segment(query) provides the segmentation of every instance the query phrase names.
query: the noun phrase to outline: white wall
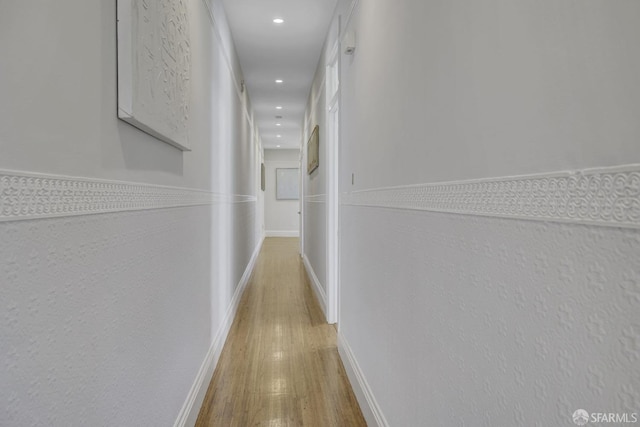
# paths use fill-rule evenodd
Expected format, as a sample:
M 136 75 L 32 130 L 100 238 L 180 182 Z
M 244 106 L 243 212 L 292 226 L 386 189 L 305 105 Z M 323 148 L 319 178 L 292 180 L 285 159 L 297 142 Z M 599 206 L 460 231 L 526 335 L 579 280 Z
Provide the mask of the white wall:
M 0 3 L 0 197 L 0 402 L 0 424 L 4 426 L 131 425 L 147 426 L 173 425 L 197 377 L 206 382 L 206 375 L 225 336 L 236 292 L 240 291 L 246 269 L 260 241 L 256 223 L 256 170 L 259 142 L 252 121 L 249 100 L 236 89 L 241 75 L 220 2 L 188 1 L 192 51 L 191 102 L 189 136 L 193 152 L 182 152 L 116 119 L 116 0 L 29 2 L 10 0 Z
M 350 20 L 347 1 L 342 3 L 344 30 L 356 32 L 356 55 L 342 57 L 341 243 L 340 350 L 370 425 L 570 425 L 572 413 L 580 407 L 592 412 L 639 412 L 640 298 L 639 170 L 640 58 L 640 3 L 632 1 L 602 3 L 597 1 L 433 2 L 372 0 L 358 2 Z M 621 166 L 614 170 L 578 172 L 587 168 Z M 516 175 L 542 174 L 536 177 L 511 178 Z
M 264 237 L 266 228 L 265 223 L 265 215 L 266 207 L 265 192 L 261 190 L 261 185 L 262 181 L 261 174 L 261 166 L 264 162 L 264 150 L 260 146 L 258 150 L 258 154 L 256 158 L 256 169 L 259 173 L 256 173 L 256 186 L 259 190 L 257 192 L 258 196 L 256 220 L 256 229 L 259 236 Z M 259 135 L 257 135 L 255 139 L 259 141 Z M 257 127 L 256 129 L 256 134 L 257 134 Z
M 328 185 L 327 162 L 327 125 L 326 74 L 325 70 L 328 51 L 333 45 L 336 39 L 337 25 L 334 21 L 330 26 L 328 37 L 323 47 L 313 81 L 306 109 L 303 131 L 302 147 L 303 201 L 303 256 L 307 270 L 314 285 L 314 289 L 321 305 L 326 311 L 327 271 L 327 192 Z M 315 127 L 319 125 L 319 166 L 311 174 L 307 174 L 307 144 Z
M 265 223 L 267 236 L 292 237 L 298 236 L 300 231 L 300 216 L 298 213 L 300 209 L 300 200 L 276 200 L 276 169 L 281 168 L 299 168 L 299 150 L 285 150 L 267 149 L 265 152 L 265 161 L 266 183 L 264 196 L 265 198 Z

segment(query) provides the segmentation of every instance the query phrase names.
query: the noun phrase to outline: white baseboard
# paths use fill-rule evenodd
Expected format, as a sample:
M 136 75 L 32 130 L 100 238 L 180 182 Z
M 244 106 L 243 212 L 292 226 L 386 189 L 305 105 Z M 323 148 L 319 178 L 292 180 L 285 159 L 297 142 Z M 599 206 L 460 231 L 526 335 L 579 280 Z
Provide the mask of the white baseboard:
M 216 342 L 212 343 L 202 364 L 185 402 L 174 424 L 174 427 L 181 427 L 194 426 L 197 419 L 198 413 L 204 399 L 209 383 L 211 380 L 220 352 L 216 347 Z
M 350 347 L 344 336 L 338 331 L 338 350 L 354 392 L 366 421 L 369 426 L 387 427 L 389 426 L 380 408 Z
M 320 305 L 326 319 L 327 314 L 326 307 L 326 296 L 325 292 L 318 279 L 309 260 L 305 254 L 303 257 L 303 262 L 308 275 L 312 283 L 312 287 Z
M 190 391 L 173 427 L 190 427 L 194 426 L 216 366 L 218 362 L 226 340 L 236 314 L 241 297 L 248 283 L 254 268 L 264 240 L 264 237 L 259 241 L 240 281 L 237 287 L 220 328 L 219 328 L 207 354 L 202 364 Z
M 299 237 L 299 232 L 298 230 L 290 231 L 266 230 L 266 237 Z

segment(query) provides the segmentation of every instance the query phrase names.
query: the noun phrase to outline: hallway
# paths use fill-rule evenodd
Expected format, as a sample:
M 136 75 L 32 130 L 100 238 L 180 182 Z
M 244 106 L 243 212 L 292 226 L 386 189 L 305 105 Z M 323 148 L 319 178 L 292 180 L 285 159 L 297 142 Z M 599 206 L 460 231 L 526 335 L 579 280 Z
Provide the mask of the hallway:
M 233 325 L 200 412 L 196 426 L 333 426 L 344 425 L 353 426 L 366 425 L 346 375 L 336 347 L 336 332 L 333 326 L 327 324 L 307 280 L 298 252 L 298 238 L 266 238 L 253 275 L 243 296 Z
M 1 0 L 0 13 L 0 427 L 343 426 L 407 427 L 424 426 L 567 427 L 603 416 L 640 421 L 640 0 L 481 0 L 477 1 L 364 0 Z

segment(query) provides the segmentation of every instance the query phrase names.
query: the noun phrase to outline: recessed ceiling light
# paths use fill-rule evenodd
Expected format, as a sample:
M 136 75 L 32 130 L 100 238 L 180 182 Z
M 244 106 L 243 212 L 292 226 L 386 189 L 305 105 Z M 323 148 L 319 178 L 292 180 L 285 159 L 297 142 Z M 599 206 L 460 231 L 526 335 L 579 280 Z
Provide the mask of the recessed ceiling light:
M 282 146 L 278 145 L 275 147 L 279 148 Z
M 283 80 L 281 79 L 276 79 L 275 82 L 279 84 L 283 83 Z
M 276 123 L 276 126 L 281 126 L 281 124 L 280 123 Z
M 285 21 L 281 18 L 274 18 L 273 21 L 276 24 L 281 24 Z
M 281 106 L 276 106 L 275 108 L 278 110 L 282 110 L 284 108 Z
M 277 135 L 277 138 L 281 138 L 281 135 Z

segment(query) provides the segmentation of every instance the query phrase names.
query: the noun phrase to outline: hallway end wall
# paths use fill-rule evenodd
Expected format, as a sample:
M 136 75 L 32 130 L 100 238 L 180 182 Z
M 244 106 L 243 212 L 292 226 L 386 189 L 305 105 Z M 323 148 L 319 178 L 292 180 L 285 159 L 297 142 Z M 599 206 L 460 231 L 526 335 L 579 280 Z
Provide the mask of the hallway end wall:
M 612 3 L 559 1 L 483 2 L 431 2 L 370 0 L 357 2 L 352 18 L 342 15 L 343 33 L 355 33 L 356 53 L 342 56 L 341 93 L 341 302 L 339 327 L 341 354 L 370 425 L 493 425 L 570 425 L 573 411 L 637 413 L 640 406 L 640 380 L 637 363 L 640 357 L 640 225 L 638 221 L 640 157 L 640 87 L 636 82 L 640 71 L 640 4 L 631 0 Z M 616 215 L 606 214 L 616 205 Z
M 192 152 L 183 152 L 117 119 L 116 0 L 26 2 L 9 0 L 0 3 L 0 181 L 0 402 L 0 426 L 132 425 L 174 425 L 215 337 L 220 338 L 244 274 L 262 238 L 257 229 L 256 184 L 259 137 L 253 126 L 249 98 L 237 89 L 242 77 L 220 1 L 187 0 L 191 55 L 189 138 Z
M 298 237 L 300 233 L 300 200 L 277 200 L 276 188 L 277 182 L 276 177 L 277 169 L 282 168 L 287 168 L 300 169 L 299 150 L 284 149 L 267 149 L 265 152 L 266 186 L 264 194 L 265 200 L 265 225 L 267 237 Z

